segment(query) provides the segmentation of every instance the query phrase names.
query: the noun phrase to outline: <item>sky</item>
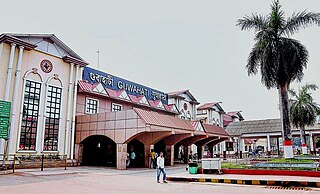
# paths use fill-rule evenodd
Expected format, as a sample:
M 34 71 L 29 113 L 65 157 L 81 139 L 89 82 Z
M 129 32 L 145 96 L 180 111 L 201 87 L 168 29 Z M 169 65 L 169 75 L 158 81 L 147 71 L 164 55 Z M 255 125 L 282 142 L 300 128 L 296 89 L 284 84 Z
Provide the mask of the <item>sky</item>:
M 111 74 L 166 92 L 189 89 L 199 102 L 222 102 L 222 106 L 226 112 L 230 111 L 241 110 L 245 120 L 275 118 L 279 118 L 278 99 L 278 93 L 276 89 L 267 90 L 261 83 L 259 74 L 255 76 L 248 76 L 245 68 L 248 55 L 254 43 L 254 31 L 242 31 L 236 25 L 236 20 L 252 13 L 269 14 L 271 0 L 180 0 L 84 0 L 80 1 L 72 0 L 46 0 L 36 1 L 0 0 L 1 5 L 0 18 L 0 32 L 29 33 L 53 33 L 77 53 L 94 68 L 98 68 L 98 61 L 97 50 L 100 50 L 99 69 Z M 314 83 L 320 86 L 320 47 L 320 26 L 311 26 L 292 36 L 306 46 L 309 52 L 309 62 L 302 83 L 292 83 L 293 88 L 306 83 Z M 320 0 L 280 0 L 287 17 L 293 13 L 307 9 L 307 11 L 320 12 Z M 314 93 L 315 100 L 320 103 L 320 90 Z

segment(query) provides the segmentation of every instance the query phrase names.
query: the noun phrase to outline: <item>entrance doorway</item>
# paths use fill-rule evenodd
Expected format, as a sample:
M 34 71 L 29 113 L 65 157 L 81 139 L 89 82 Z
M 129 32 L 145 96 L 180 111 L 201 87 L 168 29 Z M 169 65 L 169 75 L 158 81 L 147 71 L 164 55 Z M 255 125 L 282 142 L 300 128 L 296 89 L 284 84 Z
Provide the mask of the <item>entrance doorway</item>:
M 114 141 L 107 137 L 102 135 L 94 135 L 88 137 L 82 141 L 83 147 L 83 154 L 82 165 L 95 166 L 110 166 L 115 167 L 116 165 L 116 145 Z
M 127 148 L 130 160 L 129 166 L 127 167 L 144 167 L 145 157 L 144 144 L 139 141 L 135 139 L 133 139 L 127 144 Z M 136 157 L 133 157 L 134 156 Z

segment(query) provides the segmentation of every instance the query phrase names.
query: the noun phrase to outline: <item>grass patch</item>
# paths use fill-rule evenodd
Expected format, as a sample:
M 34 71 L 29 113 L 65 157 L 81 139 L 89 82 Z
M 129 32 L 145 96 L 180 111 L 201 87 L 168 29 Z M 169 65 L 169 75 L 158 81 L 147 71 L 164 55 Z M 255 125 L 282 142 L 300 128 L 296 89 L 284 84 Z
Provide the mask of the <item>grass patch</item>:
M 247 166 L 249 165 L 236 163 L 228 162 L 224 162 L 221 164 L 221 168 L 230 169 L 248 169 L 251 167 Z
M 292 159 L 278 158 L 274 158 L 276 159 L 272 159 L 268 160 L 268 162 L 281 163 L 312 163 L 315 161 L 308 159 Z

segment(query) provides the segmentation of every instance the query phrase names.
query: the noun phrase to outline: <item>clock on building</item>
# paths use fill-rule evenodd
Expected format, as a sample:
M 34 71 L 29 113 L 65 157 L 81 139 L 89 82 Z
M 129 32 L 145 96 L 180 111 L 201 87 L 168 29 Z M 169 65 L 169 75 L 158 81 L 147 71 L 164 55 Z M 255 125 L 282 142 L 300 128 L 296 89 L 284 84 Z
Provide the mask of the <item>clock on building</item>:
M 53 68 L 53 64 L 51 63 L 52 62 L 46 59 L 45 59 L 41 61 L 40 66 L 42 71 L 46 73 L 50 73 L 51 72 Z

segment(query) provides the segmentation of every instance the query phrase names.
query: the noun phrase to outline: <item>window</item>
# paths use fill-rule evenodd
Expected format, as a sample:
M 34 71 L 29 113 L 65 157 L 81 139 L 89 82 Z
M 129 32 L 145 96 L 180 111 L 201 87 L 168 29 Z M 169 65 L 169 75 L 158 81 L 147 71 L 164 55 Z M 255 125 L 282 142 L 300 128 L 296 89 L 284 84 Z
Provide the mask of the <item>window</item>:
M 48 87 L 46 104 L 45 129 L 44 146 L 43 150 L 48 151 L 57 151 L 58 149 L 58 141 L 59 125 L 60 117 L 61 101 L 61 97 L 62 89 L 58 87 L 52 86 L 49 85 Z
M 122 109 L 122 105 L 114 103 L 112 103 L 112 112 L 115 112 L 123 110 Z
M 88 114 L 94 114 L 98 113 L 98 101 L 97 99 L 87 98 L 86 97 L 86 102 L 85 113 Z
M 20 140 L 19 147 L 20 150 L 35 150 L 38 120 L 39 110 L 40 99 L 41 89 L 41 83 L 36 82 L 28 80 L 26 80 L 26 82 L 23 103 L 23 112 L 21 124 Z

